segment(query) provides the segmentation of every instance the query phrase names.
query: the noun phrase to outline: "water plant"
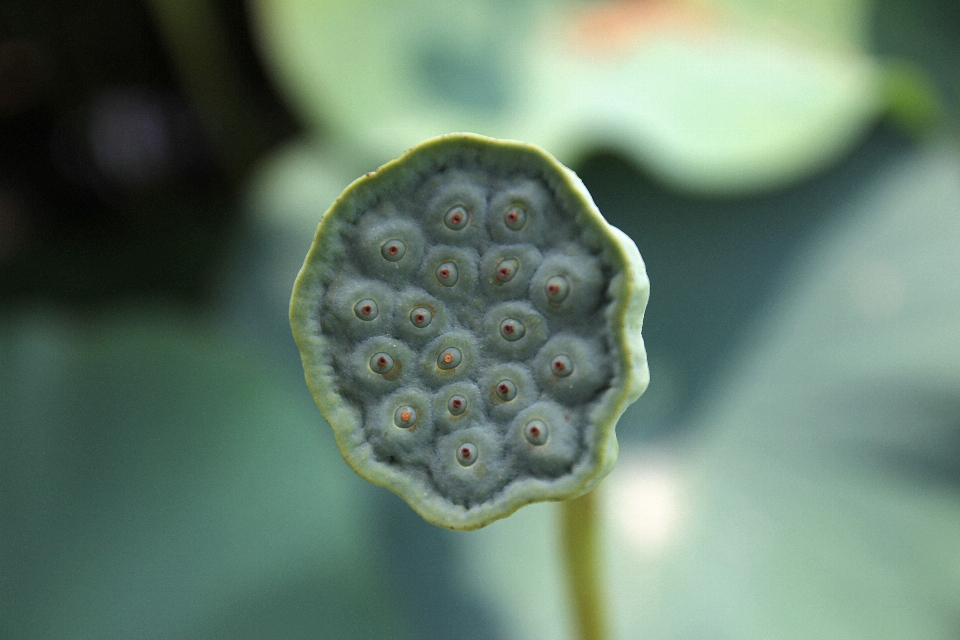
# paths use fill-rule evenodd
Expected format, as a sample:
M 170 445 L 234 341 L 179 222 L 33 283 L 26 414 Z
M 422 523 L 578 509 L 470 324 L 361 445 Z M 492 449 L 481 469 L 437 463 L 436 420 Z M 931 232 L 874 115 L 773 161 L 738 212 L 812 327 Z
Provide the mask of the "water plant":
M 604 220 L 578 177 L 544 151 L 531 145 L 468 134 L 454 134 L 431 139 L 350 185 L 324 215 L 293 291 L 290 314 L 309 388 L 335 435 L 344 460 L 362 477 L 395 491 L 429 522 L 455 530 L 477 529 L 533 501 L 578 499 L 564 504 L 569 557 L 579 585 L 593 592 L 577 595 L 587 617 L 596 617 L 589 554 L 593 505 L 588 494 L 612 468 L 617 458 L 616 422 L 627 406 L 643 394 L 649 379 L 640 329 L 649 291 L 644 265 L 634 241 Z

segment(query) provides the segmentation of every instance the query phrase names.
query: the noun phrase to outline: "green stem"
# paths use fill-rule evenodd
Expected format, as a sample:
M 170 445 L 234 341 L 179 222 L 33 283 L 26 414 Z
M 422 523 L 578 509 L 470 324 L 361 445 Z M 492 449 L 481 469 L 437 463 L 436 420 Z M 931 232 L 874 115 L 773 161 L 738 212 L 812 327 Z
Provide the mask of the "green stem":
M 600 579 L 598 502 L 594 490 L 579 498 L 563 502 L 561 506 L 561 544 L 567 572 L 569 591 L 572 598 L 577 638 L 581 640 L 604 640 L 608 638 Z

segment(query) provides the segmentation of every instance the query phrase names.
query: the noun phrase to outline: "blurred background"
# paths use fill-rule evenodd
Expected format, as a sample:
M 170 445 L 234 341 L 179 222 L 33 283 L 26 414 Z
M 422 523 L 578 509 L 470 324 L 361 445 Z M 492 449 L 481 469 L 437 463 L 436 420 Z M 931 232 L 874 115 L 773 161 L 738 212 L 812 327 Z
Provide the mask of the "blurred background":
M 475 533 L 454 533 L 429 526 L 391 492 L 368 484 L 349 471 L 307 390 L 286 315 L 290 291 L 320 216 L 349 182 L 431 135 L 464 130 L 539 143 L 578 172 L 608 220 L 632 236 L 646 261 L 652 288 L 644 329 L 651 370 L 651 387 L 618 424 L 622 461 L 602 484 L 605 587 L 617 639 L 960 638 L 960 13 L 953 0 L 0 0 L 0 639 L 243 638 L 568 639 L 571 626 L 556 538 L 556 505 L 535 505 Z

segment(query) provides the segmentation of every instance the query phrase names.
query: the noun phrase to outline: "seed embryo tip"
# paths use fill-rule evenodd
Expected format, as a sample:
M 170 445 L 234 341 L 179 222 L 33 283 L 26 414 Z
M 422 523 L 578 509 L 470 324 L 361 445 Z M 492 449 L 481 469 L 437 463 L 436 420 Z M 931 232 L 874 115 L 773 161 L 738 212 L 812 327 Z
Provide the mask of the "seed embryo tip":
M 394 415 L 394 422 L 397 427 L 404 429 L 408 429 L 415 425 L 418 419 L 417 411 L 412 406 L 404 405 L 397 409 Z
M 367 298 L 359 301 L 354 307 L 354 313 L 360 320 L 367 321 L 371 321 L 377 318 L 379 311 L 377 303 L 372 299 Z
M 389 373 L 394 368 L 394 359 L 388 354 L 384 352 L 378 352 L 371 357 L 369 366 L 372 371 L 381 375 Z
M 430 325 L 433 319 L 433 313 L 428 309 L 424 307 L 415 307 L 410 314 L 410 321 L 416 328 L 424 328 Z
M 515 383 L 511 380 L 503 379 L 497 383 L 495 390 L 497 396 L 503 401 L 510 401 L 517 397 L 517 388 Z
M 514 258 L 508 258 L 498 263 L 496 270 L 496 278 L 497 282 L 504 284 L 512 280 L 519 268 L 519 261 Z
M 525 439 L 531 444 L 537 446 L 543 445 L 547 441 L 548 435 L 548 429 L 546 424 L 541 420 L 534 419 L 525 425 L 524 432 Z
M 403 258 L 406 252 L 406 246 L 400 239 L 392 239 L 385 242 L 381 246 L 381 254 L 384 259 L 390 262 L 397 262 Z
M 546 281 L 545 290 L 547 299 L 551 304 L 558 305 L 564 301 L 568 297 L 570 290 L 570 282 L 565 276 L 552 276 Z
M 436 271 L 436 278 L 441 285 L 448 287 L 453 287 L 457 282 L 459 278 L 459 273 L 456 263 L 449 261 L 441 264 Z
M 437 367 L 442 370 L 450 370 L 454 369 L 462 363 L 462 354 L 460 350 L 454 347 L 450 347 L 443 350 L 439 355 L 437 361 Z
M 527 217 L 526 211 L 522 208 L 518 206 L 514 206 L 507 210 L 504 215 L 504 224 L 510 229 L 516 231 L 521 230 L 525 225 Z
M 457 416 L 461 415 L 465 412 L 467 405 L 467 401 L 465 397 L 460 395 L 455 395 L 450 397 L 447 404 L 448 410 L 451 415 Z
M 515 342 L 523 338 L 526 332 L 525 326 L 517 320 L 510 318 L 506 318 L 500 325 L 500 334 L 507 342 Z
M 465 208 L 461 205 L 457 205 L 448 210 L 444 217 L 444 222 L 445 226 L 452 230 L 460 230 L 466 227 L 468 222 L 468 214 Z
M 468 467 L 472 465 L 476 462 L 478 455 L 477 447 L 471 443 L 463 443 L 458 447 L 456 455 L 457 459 L 461 466 Z

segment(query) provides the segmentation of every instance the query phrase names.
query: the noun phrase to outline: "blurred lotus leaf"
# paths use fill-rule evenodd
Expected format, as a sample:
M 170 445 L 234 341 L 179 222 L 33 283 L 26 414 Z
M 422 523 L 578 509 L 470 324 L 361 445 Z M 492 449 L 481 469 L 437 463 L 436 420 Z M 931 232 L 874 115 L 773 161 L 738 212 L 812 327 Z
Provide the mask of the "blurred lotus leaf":
M 696 417 L 695 436 L 661 443 L 658 452 L 623 447 L 618 467 L 604 483 L 606 565 L 617 637 L 778 639 L 849 638 L 949 640 L 957 637 L 957 595 L 960 591 L 960 427 L 960 284 L 955 275 L 960 268 L 960 165 L 955 148 L 930 145 L 887 159 L 883 168 L 838 202 L 834 223 L 810 245 L 745 356 L 730 367 L 708 406 Z M 550 531 L 551 506 L 538 504 L 463 540 L 463 556 L 478 593 L 492 594 L 507 615 L 512 637 L 562 638 L 568 608 L 556 583 L 562 577 L 555 537 L 531 537 L 529 531 Z M 523 596 L 537 593 L 535 608 Z
M 686 190 L 711 194 L 752 192 L 781 186 L 819 170 L 853 146 L 884 107 L 878 66 L 861 52 L 866 12 L 864 1 L 824 0 L 814 3 L 756 3 L 732 0 L 697 5 L 683 0 L 625 0 L 595 3 L 536 0 L 443 2 L 436 0 L 397 2 L 290 0 L 256 0 L 255 9 L 261 43 L 281 85 L 311 125 L 329 134 L 341 157 L 364 169 L 396 155 L 423 139 L 457 130 L 537 143 L 568 164 L 601 147 L 621 152 L 667 183 Z
M 365 496 L 366 486 L 340 465 L 333 441 L 319 430 L 311 400 L 297 378 L 223 330 L 170 311 L 153 309 L 102 314 L 82 319 L 50 310 L 0 315 L 0 522 L 4 523 L 0 559 L 0 638 L 337 638 L 404 637 L 396 606 L 383 580 L 370 527 L 372 503 Z

